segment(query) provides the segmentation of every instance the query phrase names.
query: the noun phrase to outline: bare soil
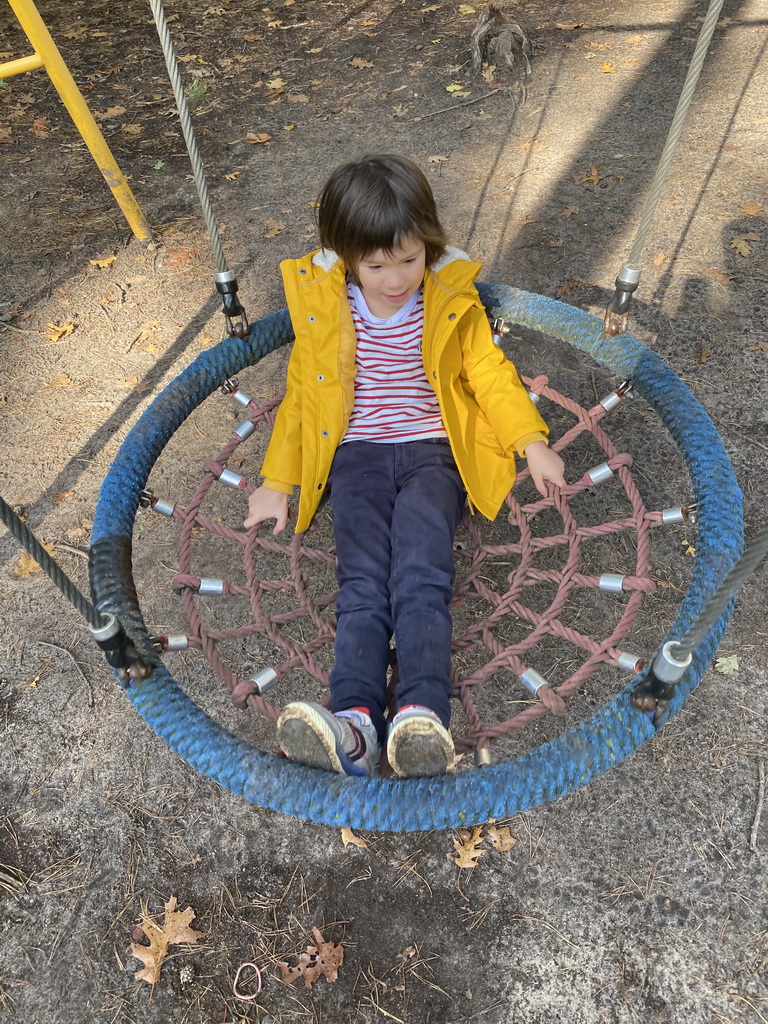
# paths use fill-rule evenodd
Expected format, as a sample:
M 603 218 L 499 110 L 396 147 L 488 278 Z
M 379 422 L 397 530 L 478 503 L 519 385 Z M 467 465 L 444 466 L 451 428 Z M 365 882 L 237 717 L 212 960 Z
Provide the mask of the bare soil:
M 670 724 L 626 762 L 577 793 L 498 824 L 517 842 L 497 851 L 486 828 L 475 868 L 456 866 L 461 833 L 365 834 L 365 846 L 344 845 L 340 831 L 253 807 L 194 772 L 158 741 L 129 705 L 78 617 L 5 533 L 0 540 L 0 765 L 0 1016 L 37 1024 L 80 1022 L 425 1022 L 751 1024 L 768 1019 L 767 829 L 759 774 L 766 757 L 765 565 L 743 589 L 719 655 L 738 659 L 731 675 L 712 670 Z M 401 151 L 426 168 L 453 241 L 485 264 L 483 275 L 601 313 L 628 251 L 705 12 L 701 2 L 528 2 L 506 9 L 535 42 L 531 76 L 521 61 L 471 77 L 470 34 L 484 5 L 383 0 L 375 4 L 297 0 L 273 6 L 189 1 L 168 11 L 227 253 L 252 321 L 283 306 L 277 263 L 316 245 L 313 202 L 326 175 L 340 160 L 373 151 Z M 223 335 L 211 257 L 150 12 L 143 6 L 49 2 L 39 7 L 155 232 L 152 244 L 135 241 L 44 72 L 0 82 L 0 310 L 4 457 L 0 491 L 87 591 L 87 548 L 99 487 L 126 433 L 160 388 Z M 726 0 L 649 240 L 631 328 L 674 368 L 715 421 L 741 484 L 748 538 L 766 520 L 766 399 L 766 52 L 768 12 L 760 0 Z M 614 427 L 651 509 L 691 498 L 684 466 L 649 412 L 641 404 Z M 181 629 L 179 605 L 168 589 L 177 558 L 164 521 L 142 513 L 136 522 L 136 580 L 147 620 L 160 632 Z M 205 404 L 174 439 L 153 472 L 153 486 L 182 501 L 230 428 L 232 414 Z M 637 637 L 650 648 L 669 626 L 694 562 L 696 531 L 682 527 L 658 539 L 653 572 L 663 585 L 648 605 Z M 547 373 L 553 385 L 589 407 L 612 382 L 590 362 L 532 337 L 512 342 L 521 370 Z M 173 946 L 154 987 L 139 979 L 132 943 L 144 943 L 171 896 L 194 911 L 198 942 Z M 271 750 L 269 732 L 233 710 L 194 651 L 172 663 L 179 680 L 228 726 Z M 284 985 L 279 967 L 318 941 L 313 929 L 345 951 L 337 979 Z M 279 394 L 287 353 L 282 350 L 248 371 L 247 390 L 263 398 Z M 232 981 L 246 961 L 261 968 L 264 990 L 251 1003 L 235 998 Z M 0 14 L 2 61 L 30 52 L 10 9 Z M 587 686 L 570 715 L 590 714 L 605 692 Z M 584 604 L 584 622 L 596 624 L 604 606 Z

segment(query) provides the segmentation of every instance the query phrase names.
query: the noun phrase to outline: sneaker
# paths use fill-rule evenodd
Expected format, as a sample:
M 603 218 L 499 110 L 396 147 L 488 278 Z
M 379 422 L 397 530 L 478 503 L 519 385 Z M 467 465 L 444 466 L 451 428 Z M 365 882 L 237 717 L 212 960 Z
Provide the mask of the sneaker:
M 387 752 L 389 763 L 396 774 L 401 777 L 428 777 L 440 775 L 453 768 L 455 761 L 455 750 L 450 731 L 443 726 L 437 714 L 425 707 L 411 706 L 400 710 L 393 718 L 388 737 Z
M 368 714 L 355 710 L 344 711 L 335 715 L 317 704 L 306 702 L 294 702 L 285 707 L 277 722 L 278 742 L 285 755 L 292 761 L 331 772 L 355 776 L 373 776 L 378 768 L 380 749 L 375 728 Z

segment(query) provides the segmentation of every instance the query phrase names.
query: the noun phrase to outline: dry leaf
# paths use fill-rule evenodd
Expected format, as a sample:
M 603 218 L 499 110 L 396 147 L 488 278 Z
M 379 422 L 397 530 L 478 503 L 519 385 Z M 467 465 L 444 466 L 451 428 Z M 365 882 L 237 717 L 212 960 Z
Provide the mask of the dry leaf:
M 708 276 L 712 277 L 723 285 L 731 285 L 733 281 L 732 275 L 718 268 L 708 268 L 703 272 Z
M 739 671 L 740 665 L 738 656 L 733 655 L 731 656 L 725 656 L 717 658 L 714 665 L 716 671 L 721 674 L 726 675 L 732 675 Z
M 579 213 L 579 206 L 576 204 L 565 207 L 559 214 L 559 216 L 564 218 L 568 218 L 575 215 Z
M 768 343 L 761 341 L 752 345 L 746 346 L 746 351 L 757 351 L 768 352 Z
M 661 252 L 651 260 L 652 264 L 656 267 L 660 267 L 664 263 L 667 258 L 667 254 L 665 252 Z
M 427 6 L 420 9 L 420 13 L 427 13 L 439 10 L 441 5 L 437 4 Z
M 284 89 L 286 82 L 279 76 L 275 77 L 266 83 L 268 89 L 273 90 L 281 91 Z
M 102 269 L 109 267 L 116 260 L 116 252 L 111 255 L 106 257 L 90 259 L 89 262 L 92 265 Z
M 728 247 L 734 250 L 741 256 L 745 258 L 752 254 L 752 248 L 749 242 L 754 241 L 759 241 L 759 236 L 753 233 L 745 233 L 734 237 L 730 242 Z
M 175 266 L 189 262 L 192 258 L 194 251 L 184 248 L 178 249 L 166 249 L 167 265 L 170 266 Z
M 61 504 L 63 502 L 74 495 L 75 492 L 71 490 L 64 491 L 58 492 L 52 496 L 52 500 L 55 505 Z
M 351 828 L 345 827 L 341 827 L 341 838 L 345 847 L 352 845 L 364 849 L 368 847 L 367 842 L 361 837 L 355 835 Z
M 306 94 L 298 93 L 290 94 L 288 97 L 289 102 L 305 103 L 309 102 L 309 98 Z
M 286 228 L 286 224 L 269 217 L 264 223 L 265 238 L 273 238 L 280 234 Z
M 730 241 L 728 248 L 733 249 L 739 255 L 744 258 L 750 256 L 752 252 L 752 248 L 746 240 L 742 237 L 735 237 Z
M 698 360 L 699 364 L 706 364 L 709 360 L 711 354 L 709 350 L 702 342 L 699 347 Z
M 72 386 L 75 382 L 68 374 L 61 374 L 60 376 L 51 381 L 46 381 L 44 385 L 45 388 L 64 388 Z
M 510 828 L 507 826 L 498 826 L 492 824 L 487 827 L 487 837 L 496 851 L 500 853 L 509 851 L 517 842 L 517 838 L 511 836 Z
M 602 73 L 609 74 L 616 73 L 617 70 L 615 65 L 609 61 L 605 61 L 600 65 L 600 70 Z
M 439 165 L 448 160 L 449 158 L 448 156 L 436 155 L 428 157 L 427 162 L 429 164 L 435 165 Z
M 483 826 L 479 825 L 472 829 L 471 833 L 467 830 L 460 830 L 458 839 L 452 839 L 456 854 L 453 862 L 461 869 L 471 869 L 476 867 L 479 858 L 486 851 L 478 848 L 483 841 Z
M 686 540 L 680 541 L 685 548 L 685 554 L 695 558 L 696 549 Z
M 358 69 L 362 69 L 373 68 L 374 66 L 373 62 L 367 61 L 360 57 L 355 57 L 349 62 L 351 66 Z
M 28 552 L 24 551 L 21 555 L 13 570 L 15 575 L 21 578 L 27 578 L 41 571 L 41 568 L 37 562 Z M 52 558 L 56 553 L 54 543 L 43 543 L 42 546 Z
M 485 82 L 489 85 L 493 83 L 494 79 L 494 74 L 496 69 L 496 65 L 487 65 L 487 64 L 483 66 L 482 72 L 482 76 Z
M 270 29 L 278 29 L 284 27 L 284 22 L 279 19 L 269 21 L 267 27 Z
M 289 131 L 291 131 L 295 129 L 296 125 L 294 124 L 288 124 L 283 126 L 284 130 Z
M 121 124 L 121 130 L 125 133 L 131 135 L 140 135 L 143 131 L 143 126 L 136 124 Z
M 169 946 L 184 943 L 194 944 L 204 934 L 189 927 L 190 922 L 197 916 L 190 906 L 182 912 L 176 911 L 177 901 L 173 895 L 165 905 L 164 921 L 161 925 L 148 916 L 147 908 L 143 907 L 140 927 L 150 941 L 148 946 L 134 942 L 131 946 L 131 952 L 134 957 L 144 963 L 144 969 L 134 973 L 134 977 L 153 985 L 159 980 L 162 965 L 167 955 Z
M 242 168 L 231 173 L 225 174 L 225 179 L 231 181 L 236 181 L 239 176 L 242 172 Z
M 261 144 L 268 145 L 270 141 L 271 137 L 269 134 L 261 132 L 261 133 L 248 132 L 246 136 L 246 142 L 252 145 Z
M 476 13 L 476 9 L 468 4 L 461 4 L 458 8 L 458 13 L 462 15 L 468 15 Z
M 126 108 L 122 106 L 112 106 L 102 112 L 94 111 L 94 117 L 100 120 L 103 120 L 122 115 L 126 112 Z
M 320 930 L 315 927 L 312 930 L 316 945 L 307 947 L 306 951 L 297 956 L 298 962 L 296 966 L 291 966 L 285 961 L 278 962 L 283 982 L 287 985 L 291 985 L 299 976 L 303 977 L 305 988 L 310 988 L 322 975 L 329 983 L 338 980 L 338 969 L 343 965 L 344 955 L 343 945 L 325 941 Z
M 746 216 L 755 217 L 759 216 L 763 208 L 763 203 L 749 202 L 740 207 L 740 212 Z
M 51 341 L 57 341 L 70 335 L 74 330 L 76 325 L 72 322 L 67 322 L 63 324 L 59 324 L 52 322 L 46 325 L 46 330 Z

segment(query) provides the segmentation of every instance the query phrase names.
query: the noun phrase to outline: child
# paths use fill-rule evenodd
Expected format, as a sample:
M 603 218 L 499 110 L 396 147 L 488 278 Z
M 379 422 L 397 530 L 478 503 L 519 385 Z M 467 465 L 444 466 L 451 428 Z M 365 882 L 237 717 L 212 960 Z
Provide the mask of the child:
M 326 489 L 332 504 L 339 587 L 334 667 L 330 679 L 332 712 L 307 701 L 289 704 L 278 720 L 278 739 L 285 754 L 293 761 L 349 775 L 375 774 L 386 731 L 386 681 L 391 637 L 395 636 L 400 681 L 386 747 L 390 765 L 399 776 L 435 776 L 454 765 L 454 747 L 449 730 L 451 620 L 448 608 L 454 583 L 453 540 L 467 494 L 471 508 L 494 520 L 515 479 L 515 454 L 526 457 L 536 488 L 546 496 L 546 481 L 564 487 L 562 459 L 546 446 L 547 428 L 510 363 L 493 342 L 487 317 L 473 284 L 480 266 L 446 243 L 429 183 L 417 165 L 400 156 L 376 155 L 338 167 L 320 195 L 319 232 L 323 249 L 281 264 L 288 306 L 296 337 L 288 369 L 287 387 L 262 468 L 264 483 L 250 496 L 246 528 L 274 518 L 276 534 L 288 524 L 288 496 L 296 485 L 301 486 L 296 531 L 306 531 Z

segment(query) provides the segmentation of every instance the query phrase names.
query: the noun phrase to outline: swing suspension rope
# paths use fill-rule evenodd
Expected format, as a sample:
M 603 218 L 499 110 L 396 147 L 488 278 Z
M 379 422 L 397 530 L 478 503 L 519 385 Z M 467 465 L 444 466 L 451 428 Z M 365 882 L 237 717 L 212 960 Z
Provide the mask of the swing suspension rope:
M 710 0 L 709 8 L 702 24 L 693 55 L 654 178 L 642 211 L 635 237 L 626 261 L 620 269 L 615 282 L 615 291 L 605 311 L 602 330 L 607 337 L 626 332 L 630 304 L 641 278 L 641 258 L 661 195 L 666 177 L 673 158 L 700 74 L 723 4 L 723 0 Z

